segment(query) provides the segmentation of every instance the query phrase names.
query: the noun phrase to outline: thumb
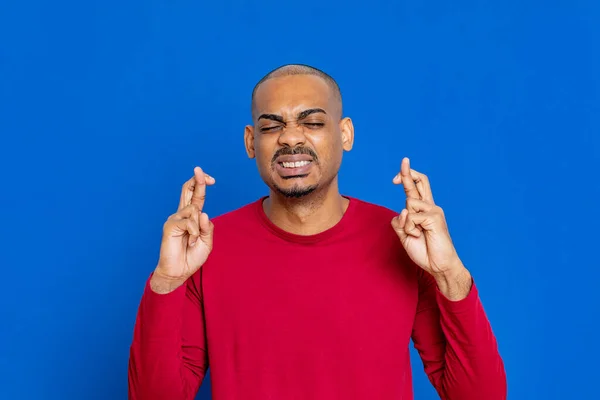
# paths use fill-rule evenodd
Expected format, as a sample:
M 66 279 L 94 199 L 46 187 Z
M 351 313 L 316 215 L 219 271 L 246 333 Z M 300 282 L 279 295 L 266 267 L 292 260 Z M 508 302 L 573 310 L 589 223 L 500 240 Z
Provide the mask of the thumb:
M 406 223 L 408 212 L 406 209 L 403 209 L 401 213 L 397 216 L 392 219 L 392 226 L 394 230 L 395 230 L 402 242 L 404 242 L 408 235 L 405 231 L 404 227 Z

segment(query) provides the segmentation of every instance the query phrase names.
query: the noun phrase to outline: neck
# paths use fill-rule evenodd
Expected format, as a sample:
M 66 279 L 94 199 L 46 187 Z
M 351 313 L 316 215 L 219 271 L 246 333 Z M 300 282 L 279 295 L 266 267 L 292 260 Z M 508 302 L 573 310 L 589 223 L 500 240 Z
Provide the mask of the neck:
M 333 181 L 328 187 L 322 190 L 318 190 L 302 198 L 287 198 L 276 192 L 271 191 L 269 197 L 263 202 L 263 208 L 268 218 L 276 225 L 282 229 L 291 233 L 301 235 L 313 235 L 324 231 L 336 225 L 341 219 L 349 204 L 349 200 L 341 195 L 338 190 L 337 182 Z

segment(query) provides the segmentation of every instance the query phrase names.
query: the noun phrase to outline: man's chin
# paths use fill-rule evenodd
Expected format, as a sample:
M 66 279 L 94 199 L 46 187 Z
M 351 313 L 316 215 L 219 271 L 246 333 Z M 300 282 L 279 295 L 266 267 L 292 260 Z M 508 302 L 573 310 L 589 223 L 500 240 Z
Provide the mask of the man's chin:
M 305 186 L 295 185 L 288 187 L 283 187 L 276 185 L 274 185 L 275 190 L 281 195 L 287 198 L 301 198 L 309 195 L 317 189 L 317 185 L 307 185 Z

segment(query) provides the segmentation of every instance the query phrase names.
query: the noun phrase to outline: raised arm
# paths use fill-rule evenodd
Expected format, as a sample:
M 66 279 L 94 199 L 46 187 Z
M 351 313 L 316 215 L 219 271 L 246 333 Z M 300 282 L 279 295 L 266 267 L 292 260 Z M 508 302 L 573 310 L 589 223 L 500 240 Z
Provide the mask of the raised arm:
M 129 398 L 133 400 L 150 399 L 194 399 L 203 379 L 208 366 L 199 269 L 207 259 L 212 249 L 214 228 L 207 215 L 202 212 L 207 185 L 213 184 L 215 180 L 202 172 L 201 168 L 195 168 L 193 177 L 183 185 L 178 212 L 169 217 L 164 225 L 158 265 L 147 281 L 138 311 L 130 353 L 128 374 Z
M 424 175 L 410 168 L 409 159 L 404 159 L 399 174 L 394 178 L 394 182 L 403 185 L 406 193 L 406 206 L 399 215 L 392 220 L 392 224 L 408 256 L 420 269 L 418 307 L 412 336 L 415 347 L 422 358 L 427 375 L 443 400 L 505 400 L 507 395 L 506 378 L 504 367 L 493 332 L 480 300 L 478 290 L 469 272 L 462 263 L 452 243 L 443 211 L 434 201 L 428 178 Z

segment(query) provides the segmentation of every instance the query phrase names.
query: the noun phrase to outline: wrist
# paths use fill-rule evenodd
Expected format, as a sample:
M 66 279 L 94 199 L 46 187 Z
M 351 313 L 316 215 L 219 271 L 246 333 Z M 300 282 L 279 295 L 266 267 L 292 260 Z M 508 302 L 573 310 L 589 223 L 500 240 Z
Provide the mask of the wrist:
M 433 275 L 439 290 L 446 298 L 452 301 L 458 301 L 467 297 L 470 292 L 472 285 L 472 277 L 469 271 L 461 263 L 457 263 L 457 265 L 441 273 Z
M 172 292 L 181 286 L 185 283 L 186 279 L 170 277 L 170 276 L 164 274 L 157 268 L 153 273 L 150 280 L 150 287 L 152 291 L 158 294 L 167 294 Z

